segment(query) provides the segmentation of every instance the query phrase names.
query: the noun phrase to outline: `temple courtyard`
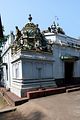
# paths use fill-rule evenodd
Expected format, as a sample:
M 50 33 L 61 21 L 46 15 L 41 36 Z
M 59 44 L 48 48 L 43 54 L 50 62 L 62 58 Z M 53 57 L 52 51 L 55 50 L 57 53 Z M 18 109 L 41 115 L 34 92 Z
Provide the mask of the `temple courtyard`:
M 16 107 L 18 108 L 14 111 L 0 114 L 0 120 L 15 120 L 13 119 L 18 120 L 79 120 L 80 118 L 80 91 L 75 91 L 77 92 L 73 92 L 60 94 L 44 97 L 30 100 L 27 102 L 19 106 Z

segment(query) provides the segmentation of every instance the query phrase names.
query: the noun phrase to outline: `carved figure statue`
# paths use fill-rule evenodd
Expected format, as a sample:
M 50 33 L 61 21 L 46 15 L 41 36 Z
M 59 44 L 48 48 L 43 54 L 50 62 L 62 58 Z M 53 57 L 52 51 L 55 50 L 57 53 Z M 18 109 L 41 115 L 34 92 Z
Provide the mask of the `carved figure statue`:
M 58 33 L 63 34 L 64 36 L 65 33 L 61 27 L 58 27 Z
M 36 24 L 36 33 L 39 34 L 40 34 L 40 30 L 38 26 L 38 24 Z
M 51 32 L 51 28 L 49 27 L 48 26 L 48 31 Z
M 54 21 L 52 26 L 51 24 L 51 28 L 52 32 L 57 33 L 57 27 L 55 22 Z
M 14 27 L 16 28 L 16 40 L 18 40 L 21 36 L 22 35 L 20 29 L 19 31 L 18 26 Z

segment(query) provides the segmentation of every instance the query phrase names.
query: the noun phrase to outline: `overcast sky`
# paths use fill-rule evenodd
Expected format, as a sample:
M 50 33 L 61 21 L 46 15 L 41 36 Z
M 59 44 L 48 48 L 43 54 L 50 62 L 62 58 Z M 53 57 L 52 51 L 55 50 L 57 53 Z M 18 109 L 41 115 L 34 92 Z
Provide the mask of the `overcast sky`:
M 0 12 L 2 20 L 2 24 L 3 24 L 5 30 L 5 34 L 9 34 L 11 32 L 9 31 L 14 31 L 15 34 L 15 26 L 18 26 L 21 30 L 28 21 L 28 15 L 31 14 L 33 18 L 33 22 L 36 24 L 39 24 L 40 29 L 42 30 L 47 29 L 47 27 L 51 26 L 53 22 L 56 18 L 54 17 L 56 16 L 60 19 L 58 20 L 57 20 L 60 25 L 64 30 L 67 35 L 74 37 L 76 37 L 76 38 L 80 36 L 80 0 L 0 0 Z

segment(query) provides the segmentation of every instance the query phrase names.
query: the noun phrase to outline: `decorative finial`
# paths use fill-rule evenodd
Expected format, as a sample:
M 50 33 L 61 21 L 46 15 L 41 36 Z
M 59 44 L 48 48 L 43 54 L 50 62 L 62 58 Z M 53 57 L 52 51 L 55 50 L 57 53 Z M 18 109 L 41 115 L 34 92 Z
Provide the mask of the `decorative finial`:
M 29 18 L 28 18 L 31 23 L 32 20 L 31 13 L 30 15 L 29 13 Z

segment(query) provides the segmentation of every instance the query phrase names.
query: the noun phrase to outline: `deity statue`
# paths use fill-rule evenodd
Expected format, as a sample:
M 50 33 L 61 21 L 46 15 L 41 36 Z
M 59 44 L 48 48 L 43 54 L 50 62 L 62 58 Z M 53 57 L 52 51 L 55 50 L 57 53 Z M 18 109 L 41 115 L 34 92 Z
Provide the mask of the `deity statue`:
M 39 34 L 40 34 L 40 30 L 38 26 L 38 24 L 36 24 L 36 33 Z
M 51 25 L 51 29 L 53 33 L 57 33 L 57 26 L 54 20 L 53 25 Z
M 16 40 L 18 40 L 21 36 L 22 35 L 20 30 L 19 30 L 18 26 L 14 27 L 16 28 Z

